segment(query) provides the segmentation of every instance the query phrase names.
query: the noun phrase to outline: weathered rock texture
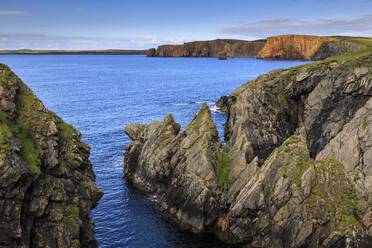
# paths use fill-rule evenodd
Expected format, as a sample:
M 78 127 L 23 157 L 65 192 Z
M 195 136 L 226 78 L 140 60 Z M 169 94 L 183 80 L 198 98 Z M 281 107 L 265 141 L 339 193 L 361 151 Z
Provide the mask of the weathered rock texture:
M 366 48 L 366 46 L 361 44 L 353 43 L 344 39 L 339 40 L 327 42 L 322 42 L 322 43 L 316 52 L 312 55 L 311 60 L 321 60 L 325 59 L 329 57 L 338 56 L 352 52 L 358 51 Z
M 292 68 L 272 71 L 244 84 L 229 96 L 221 98 L 218 104 L 228 115 L 225 127 L 225 144 L 221 143 L 206 104 L 182 132 L 171 116 L 167 116 L 162 122 L 154 122 L 149 125 L 134 124 L 126 127 L 125 132 L 134 140 L 126 147 L 125 160 L 125 176 L 138 187 L 149 193 L 159 196 L 157 203 L 160 209 L 183 227 L 199 232 L 212 232 L 225 242 L 238 243 L 254 247 L 372 247 L 372 50 L 361 54 L 332 58 L 324 61 Z
M 336 40 L 334 38 L 303 35 L 283 35 L 268 38 L 264 48 L 258 53 L 257 58 L 268 59 L 291 59 L 310 60 L 318 50 L 321 46 L 323 42 L 332 41 Z
M 79 131 L 64 122 L 52 112 L 47 110 L 31 91 L 7 66 L 0 64 L 0 224 L 0 247 L 97 247 L 97 243 L 94 237 L 94 228 L 93 223 L 89 216 L 90 210 L 96 206 L 103 193 L 94 183 L 95 176 L 88 158 L 90 147 L 80 141 L 81 135 Z
M 205 41 L 200 41 L 185 43 L 182 45 L 163 45 L 158 47 L 158 49 L 150 49 L 147 55 L 152 57 L 156 56 L 157 57 L 218 57 L 222 56 L 229 57 L 255 57 L 259 51 L 263 48 L 265 44 L 265 40 L 249 41 L 236 40 L 218 39 L 219 40 Z

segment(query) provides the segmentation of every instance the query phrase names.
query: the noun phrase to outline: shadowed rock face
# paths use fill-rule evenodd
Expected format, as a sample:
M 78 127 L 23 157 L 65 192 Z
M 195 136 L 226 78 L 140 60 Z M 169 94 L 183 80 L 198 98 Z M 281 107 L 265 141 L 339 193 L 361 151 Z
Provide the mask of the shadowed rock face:
M 354 52 L 366 48 L 366 46 L 354 43 L 349 42 L 344 40 L 341 40 L 337 41 L 323 42 L 319 48 L 312 57 L 311 60 L 321 60 L 325 59 L 329 57 L 338 56 L 352 52 Z
M 7 66 L 0 64 L 0 210 L 0 247 L 98 247 L 97 242 L 94 237 L 94 227 L 93 222 L 89 217 L 90 212 L 97 204 L 103 193 L 94 183 L 95 177 L 89 158 L 89 146 L 81 142 L 81 134 L 72 126 L 67 124 L 52 112 L 46 109 L 42 103 L 31 91 Z
M 179 127 L 169 115 L 161 122 L 154 122 L 147 126 L 136 124 L 127 126 L 125 131 L 134 140 L 126 147 L 125 160 L 125 176 L 138 187 L 158 196 L 157 204 L 164 214 L 175 220 L 179 225 L 197 232 L 212 232 L 225 242 L 246 244 L 255 247 L 371 247 L 372 243 L 372 180 L 371 160 L 372 72 L 372 54 L 367 52 L 361 55 L 333 59 L 283 70 L 276 70 L 248 82 L 228 96 L 220 99 L 218 105 L 228 116 L 225 126 L 225 144 L 221 144 L 207 106 L 203 107 L 190 124 L 179 134 Z

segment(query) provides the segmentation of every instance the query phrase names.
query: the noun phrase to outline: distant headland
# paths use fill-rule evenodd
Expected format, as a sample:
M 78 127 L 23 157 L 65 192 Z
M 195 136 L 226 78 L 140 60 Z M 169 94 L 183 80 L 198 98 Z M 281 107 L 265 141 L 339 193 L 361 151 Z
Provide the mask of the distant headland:
M 372 38 L 364 37 L 332 36 L 293 35 L 282 35 L 270 37 L 266 39 L 252 41 L 225 39 L 220 39 L 208 41 L 198 41 L 190 42 L 179 45 L 161 45 L 157 49 L 153 48 L 148 50 L 147 56 L 152 57 L 243 57 L 253 57 L 261 59 L 288 60 L 321 60 L 329 57 L 342 55 L 348 53 L 353 52 L 367 48 L 372 41 Z
M 9 54 L 13 54 L 34 55 L 75 55 L 73 54 L 80 55 L 133 55 L 143 55 L 147 53 L 147 50 L 126 50 L 118 49 L 96 50 L 40 50 L 24 49 L 21 49 L 17 50 L 0 50 L 0 55 Z
M 161 45 L 155 48 L 140 50 L 117 49 L 97 50 L 34 50 L 30 49 L 8 50 L 0 50 L 0 55 L 11 54 L 34 55 L 146 55 L 149 57 L 216 57 L 224 59 L 238 57 L 251 57 L 260 59 L 281 60 L 322 60 L 329 57 L 338 56 L 357 51 L 369 48 L 372 42 L 372 37 L 331 36 L 296 35 L 290 34 L 270 37 L 263 39 L 251 41 L 231 39 L 221 39 L 202 41 L 187 42 L 183 44 L 173 45 Z

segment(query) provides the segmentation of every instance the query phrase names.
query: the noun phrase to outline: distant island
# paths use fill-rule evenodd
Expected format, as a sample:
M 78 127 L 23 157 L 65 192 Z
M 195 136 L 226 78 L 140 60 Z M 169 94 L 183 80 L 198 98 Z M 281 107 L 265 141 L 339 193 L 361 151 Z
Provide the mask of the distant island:
M 147 50 L 126 50 L 118 49 L 96 50 L 40 50 L 24 49 L 21 49 L 17 50 L 0 50 L 0 55 L 11 54 L 35 55 L 71 55 L 75 54 L 80 55 L 145 55 L 147 52 Z

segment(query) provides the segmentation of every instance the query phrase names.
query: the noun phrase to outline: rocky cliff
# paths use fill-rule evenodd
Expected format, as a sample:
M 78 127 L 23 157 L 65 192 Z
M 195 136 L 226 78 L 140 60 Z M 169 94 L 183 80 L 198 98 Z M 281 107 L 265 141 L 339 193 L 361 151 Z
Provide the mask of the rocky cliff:
M 353 52 L 366 48 L 370 45 L 371 40 L 367 38 L 339 37 L 324 37 L 305 35 L 283 35 L 266 38 L 267 40 L 248 41 L 236 40 L 224 40 L 200 41 L 185 43 L 182 45 L 165 45 L 159 46 L 157 50 L 153 48 L 148 50 L 147 56 L 152 57 L 242 57 L 255 57 L 261 59 L 290 60 L 320 60 Z
M 200 41 L 185 43 L 182 45 L 167 45 L 159 46 L 158 49 L 150 49 L 147 54 L 148 56 L 152 57 L 156 56 L 157 57 L 217 57 L 221 56 L 234 57 L 255 57 L 259 51 L 263 48 L 265 44 L 265 40 L 249 41 L 236 40 L 220 39 L 209 41 Z
M 94 237 L 94 227 L 93 222 L 89 217 L 90 212 L 97 204 L 103 193 L 95 184 L 95 176 L 89 158 L 88 160 L 90 147 L 81 141 L 81 133 L 50 111 L 46 109 L 42 103 L 22 81 L 4 64 L 0 64 L 0 210 L 0 247 L 97 247 L 97 243 Z
M 125 131 L 133 141 L 125 149 L 125 175 L 136 186 L 147 192 L 158 196 L 156 204 L 162 212 L 183 227 L 198 232 L 211 232 L 226 242 L 242 244 L 251 247 L 372 247 L 372 50 L 328 59 L 324 61 L 286 69 L 272 71 L 244 84 L 229 96 L 221 98 L 219 105 L 228 115 L 225 127 L 225 144 L 221 143 L 207 104 L 180 133 L 180 125 L 175 122 L 170 114 L 161 122 L 156 121 L 148 125 L 134 124 L 126 127 Z
M 335 41 L 335 38 L 303 35 L 283 35 L 281 36 L 276 36 L 268 38 L 264 48 L 258 53 L 257 57 L 264 59 L 290 59 L 311 60 L 316 51 L 319 49 L 323 42 Z

